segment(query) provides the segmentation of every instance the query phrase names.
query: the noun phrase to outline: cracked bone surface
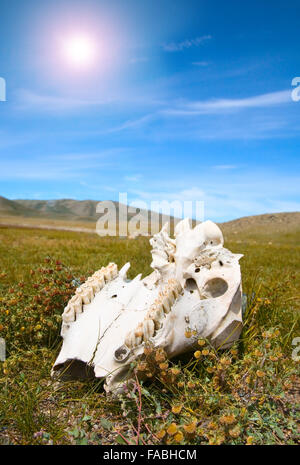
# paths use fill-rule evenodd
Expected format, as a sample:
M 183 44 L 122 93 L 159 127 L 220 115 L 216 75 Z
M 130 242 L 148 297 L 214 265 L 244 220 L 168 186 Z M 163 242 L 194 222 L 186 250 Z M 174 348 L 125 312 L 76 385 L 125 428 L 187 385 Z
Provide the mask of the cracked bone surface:
M 116 264 L 112 263 L 96 272 L 83 284 L 78 288 L 63 312 L 61 334 L 63 338 L 63 345 L 52 370 L 52 376 L 59 376 L 63 379 L 94 376 L 98 378 L 105 378 L 105 391 L 115 393 L 122 392 L 125 383 L 133 375 L 130 366 L 132 362 L 143 359 L 145 344 L 150 344 L 156 348 L 163 348 L 169 358 L 194 350 L 200 337 L 208 338 L 214 347 L 228 348 L 239 337 L 242 327 L 242 296 L 239 260 L 243 255 L 232 253 L 223 246 L 223 236 L 218 226 L 209 220 L 191 228 L 188 218 L 178 223 L 175 229 L 175 240 L 169 237 L 166 224 L 150 241 L 152 248 L 152 273 L 143 279 L 138 274 L 131 282 L 125 276 L 131 264 L 126 263 L 119 272 Z M 187 331 L 191 337 L 186 337 Z

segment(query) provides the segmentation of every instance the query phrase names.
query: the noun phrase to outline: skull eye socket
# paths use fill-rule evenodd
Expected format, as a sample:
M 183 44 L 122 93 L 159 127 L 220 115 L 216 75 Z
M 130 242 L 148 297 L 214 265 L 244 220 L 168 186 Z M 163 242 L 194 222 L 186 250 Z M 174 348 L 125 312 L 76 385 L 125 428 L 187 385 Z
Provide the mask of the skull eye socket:
M 219 297 L 224 294 L 228 289 L 228 285 L 226 281 L 224 279 L 220 278 L 214 278 L 208 281 L 207 281 L 204 287 L 202 295 L 206 298 L 214 298 Z
M 127 360 L 128 357 L 130 352 L 129 348 L 125 345 L 121 345 L 114 353 L 114 357 L 115 361 L 119 362 L 123 362 Z

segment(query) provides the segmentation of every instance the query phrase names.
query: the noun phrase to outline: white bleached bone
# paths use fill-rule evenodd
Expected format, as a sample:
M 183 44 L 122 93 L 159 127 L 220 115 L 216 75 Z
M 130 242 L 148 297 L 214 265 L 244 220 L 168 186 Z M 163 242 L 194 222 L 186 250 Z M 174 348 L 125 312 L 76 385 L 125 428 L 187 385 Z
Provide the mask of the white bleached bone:
M 112 263 L 96 272 L 83 284 L 78 288 L 64 310 L 62 327 L 63 345 L 52 371 L 53 375 L 68 373 L 69 377 L 84 376 L 88 372 L 87 367 L 92 368 L 95 376 L 106 380 L 105 389 L 109 392 L 121 392 L 125 382 L 132 376 L 130 368 L 132 362 L 143 358 L 145 345 L 150 343 L 156 348 L 163 348 L 169 358 L 196 349 L 199 337 L 208 338 L 213 346 L 228 348 L 239 336 L 242 328 L 240 259 L 242 255 L 234 254 L 223 247 L 223 236 L 218 226 L 209 220 L 191 228 L 189 219 L 177 223 L 174 240 L 168 236 L 166 224 L 150 241 L 152 248 L 152 273 L 143 279 L 138 275 L 131 282 L 126 277 L 130 264 L 126 263 L 118 274 L 117 265 Z M 185 337 L 188 331 L 191 337 Z

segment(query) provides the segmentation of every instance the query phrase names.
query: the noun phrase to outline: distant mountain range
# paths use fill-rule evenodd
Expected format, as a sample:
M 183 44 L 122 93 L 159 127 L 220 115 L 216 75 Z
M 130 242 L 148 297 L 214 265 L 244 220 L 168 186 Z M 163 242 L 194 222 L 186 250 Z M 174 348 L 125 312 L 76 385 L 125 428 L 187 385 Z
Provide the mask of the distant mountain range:
M 96 207 L 99 202 L 97 201 L 89 200 L 79 201 L 70 199 L 48 200 L 24 200 L 22 199 L 10 200 L 4 197 L 0 196 L 0 215 L 13 215 L 27 217 L 32 217 L 80 221 L 91 221 L 95 222 L 100 216 L 96 212 Z M 114 202 L 117 209 L 119 208 L 118 202 Z
M 47 200 L 26 200 L 22 199 L 10 200 L 0 195 L 0 217 L 19 218 L 24 218 L 24 223 L 26 218 L 71 221 L 80 223 L 84 222 L 89 223 L 95 223 L 98 219 L 100 215 L 96 211 L 96 207 L 99 201 L 89 200 L 80 201 L 71 199 Z M 275 231 L 290 229 L 295 230 L 300 229 L 300 212 L 290 212 L 286 213 L 274 213 L 244 217 L 224 223 L 222 223 L 222 229 L 226 232 L 232 232 L 237 233 L 240 231 L 260 229 L 261 231 L 271 229 Z M 164 223 L 168 219 L 162 214 L 160 220 Z M 148 216 L 150 212 L 142 209 L 141 213 Z M 114 202 L 117 213 L 119 208 L 118 202 Z M 128 214 L 129 220 L 134 214 Z

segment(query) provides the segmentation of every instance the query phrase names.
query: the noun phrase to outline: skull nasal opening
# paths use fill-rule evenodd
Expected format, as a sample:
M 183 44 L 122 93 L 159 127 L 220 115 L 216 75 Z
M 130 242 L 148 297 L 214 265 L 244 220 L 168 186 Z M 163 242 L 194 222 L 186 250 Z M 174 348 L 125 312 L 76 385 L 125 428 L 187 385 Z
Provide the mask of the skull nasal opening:
M 199 292 L 198 289 L 196 281 L 193 278 L 189 278 L 186 280 L 185 287 L 190 293 Z

